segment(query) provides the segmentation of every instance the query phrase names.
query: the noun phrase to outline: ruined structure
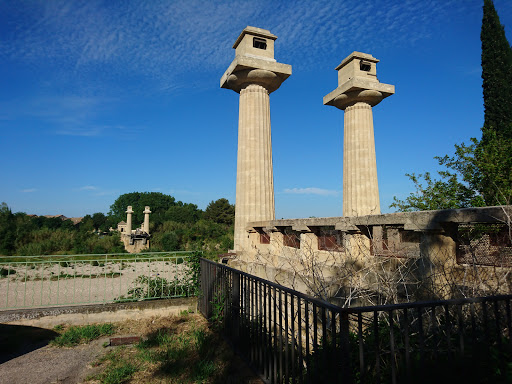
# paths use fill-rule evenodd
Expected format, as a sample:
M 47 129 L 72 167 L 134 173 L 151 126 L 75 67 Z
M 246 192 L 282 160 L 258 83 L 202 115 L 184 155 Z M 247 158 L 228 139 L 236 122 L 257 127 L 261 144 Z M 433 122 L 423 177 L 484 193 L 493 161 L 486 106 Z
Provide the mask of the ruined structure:
M 269 96 L 291 73 L 291 67 L 274 61 L 274 35 L 265 30 L 247 26 L 235 42 L 236 56 L 221 80 L 221 87 L 231 89 L 240 94 L 235 225 L 235 259 L 229 262 L 232 266 L 278 283 L 327 300 L 341 300 L 340 305 L 384 303 L 511 292 L 512 242 L 511 228 L 512 206 L 463 209 L 457 210 L 380 214 L 372 108 L 395 91 L 393 85 L 379 83 L 375 66 L 379 61 L 370 54 L 353 52 L 338 65 L 338 87 L 322 99 L 325 104 L 344 110 L 343 209 L 343 217 L 284 220 L 275 220 L 269 102 Z
M 238 140 L 234 250 L 240 252 L 248 248 L 249 242 L 246 226 L 249 221 L 271 220 L 275 218 L 270 116 L 269 95 L 280 87 L 283 81 L 291 75 L 291 65 L 277 63 L 274 57 L 274 41 L 278 38 L 267 30 L 247 26 L 242 32 L 233 45 L 235 52 L 235 58 L 222 77 L 220 83 L 221 87 L 230 89 L 240 94 Z
M 251 242 L 250 250 L 243 258 L 252 262 L 234 263 L 239 268 L 262 277 L 310 294 L 326 298 L 340 297 L 358 304 L 372 304 L 361 301 L 363 297 L 371 296 L 382 303 L 507 293 L 512 290 L 512 242 L 511 229 L 512 206 L 491 207 L 396 213 L 351 217 L 342 217 L 278 220 L 249 223 L 248 230 Z
M 121 234 L 121 238 L 126 250 L 130 253 L 137 253 L 149 248 L 150 244 L 149 221 L 150 207 L 146 206 L 144 212 L 144 221 L 139 228 L 132 230 L 132 216 L 134 212 L 132 206 L 128 206 L 126 211 L 127 217 L 126 223 L 122 222 L 118 223 L 118 230 Z
M 376 214 L 380 214 L 380 206 L 378 186 L 372 108 L 384 99 L 394 93 L 394 86 L 380 83 L 377 78 L 376 65 L 379 61 L 371 55 L 354 51 L 337 66 L 338 76 L 338 87 L 323 98 L 323 103 L 345 111 L 344 122 L 343 175 L 343 216 L 358 216 Z

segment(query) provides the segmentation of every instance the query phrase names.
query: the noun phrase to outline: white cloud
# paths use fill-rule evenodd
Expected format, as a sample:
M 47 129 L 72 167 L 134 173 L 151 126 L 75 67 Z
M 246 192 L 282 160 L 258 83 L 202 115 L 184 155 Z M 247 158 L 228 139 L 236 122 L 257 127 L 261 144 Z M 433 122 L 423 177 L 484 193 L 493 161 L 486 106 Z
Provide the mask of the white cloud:
M 78 189 L 82 191 L 88 191 L 95 190 L 99 189 L 95 186 L 89 185 L 85 185 L 87 186 L 83 186 Z
M 63 1 L 29 2 L 13 5 L 0 5 L 0 14 L 7 15 L 7 25 L 13 25 L 0 40 L 0 57 L 55 63 L 74 72 L 75 77 L 82 77 L 87 85 L 88 75 L 107 71 L 111 74 L 141 74 L 158 82 L 156 89 L 177 89 L 182 84 L 190 85 L 190 78 L 182 75 L 191 71 L 202 72 L 222 72 L 235 54 L 229 50 L 241 30 L 248 24 L 268 29 L 278 36 L 279 60 L 284 59 L 297 67 L 310 67 L 332 52 L 340 52 L 340 59 L 352 50 L 367 50 L 388 45 L 407 47 L 436 33 L 436 25 L 450 21 L 448 15 L 480 12 L 480 7 L 471 2 L 456 0 L 435 1 L 431 0 L 404 0 L 394 3 L 378 0 L 365 1 L 353 0 L 338 1 L 322 0 L 272 1 L 267 0 L 253 1 L 234 0 L 227 2 L 196 0 L 170 2 L 166 0 L 128 3 L 61 0 Z
M 283 193 L 294 194 L 309 194 L 325 196 L 335 196 L 339 194 L 339 192 L 338 191 L 319 188 L 313 187 L 309 187 L 307 188 L 298 188 L 284 189 Z
M 38 190 L 35 188 L 27 188 L 29 189 L 24 189 L 20 191 L 23 193 L 30 193 L 35 192 Z

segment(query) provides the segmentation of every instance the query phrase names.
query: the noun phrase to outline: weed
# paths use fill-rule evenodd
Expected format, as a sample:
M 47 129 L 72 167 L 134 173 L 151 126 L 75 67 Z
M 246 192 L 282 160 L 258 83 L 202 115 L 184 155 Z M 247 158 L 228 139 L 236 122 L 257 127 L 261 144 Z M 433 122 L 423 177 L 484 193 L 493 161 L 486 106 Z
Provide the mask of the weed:
M 53 340 L 51 344 L 61 347 L 67 346 L 65 347 L 74 346 L 83 343 L 87 343 L 102 336 L 110 335 L 114 333 L 114 326 L 109 323 L 104 324 L 95 325 L 77 326 L 73 326 L 69 328 L 63 333 Z
M 120 384 L 130 379 L 133 375 L 133 374 L 139 370 L 139 366 L 133 363 L 122 356 L 124 348 L 120 348 L 110 352 L 98 361 L 98 365 L 104 362 L 108 361 L 109 364 L 105 370 L 94 379 L 98 379 L 103 384 Z
M 0 268 L 0 277 L 6 277 L 10 275 L 16 274 L 16 270 L 9 268 L 2 268 L 4 267 Z
M 60 325 L 56 325 L 53 329 L 55 331 L 59 332 L 64 330 L 64 325 L 62 324 L 58 324 Z

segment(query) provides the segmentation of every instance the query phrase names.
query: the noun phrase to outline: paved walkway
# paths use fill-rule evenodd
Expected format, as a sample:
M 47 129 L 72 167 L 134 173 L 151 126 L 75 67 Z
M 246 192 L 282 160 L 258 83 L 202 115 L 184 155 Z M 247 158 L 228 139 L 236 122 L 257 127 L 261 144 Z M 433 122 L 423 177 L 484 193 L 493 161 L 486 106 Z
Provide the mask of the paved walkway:
M 7 361 L 0 365 L 0 384 L 32 384 L 65 383 L 73 384 L 81 382 L 94 371 L 90 364 L 106 351 L 101 345 L 108 339 L 104 338 L 91 342 L 90 344 L 77 346 L 72 348 L 59 348 L 48 346 L 37 349 Z

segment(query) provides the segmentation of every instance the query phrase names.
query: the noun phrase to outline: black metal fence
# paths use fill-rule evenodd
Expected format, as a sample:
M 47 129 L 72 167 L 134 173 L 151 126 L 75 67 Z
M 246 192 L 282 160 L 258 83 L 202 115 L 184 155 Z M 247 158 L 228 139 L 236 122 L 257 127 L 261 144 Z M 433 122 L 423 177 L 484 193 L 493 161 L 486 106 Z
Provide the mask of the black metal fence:
M 200 311 L 218 327 L 242 356 L 251 363 L 267 383 L 486 383 L 512 383 L 511 295 L 354 308 L 342 308 L 260 278 L 201 258 L 201 296 L 199 302 Z

